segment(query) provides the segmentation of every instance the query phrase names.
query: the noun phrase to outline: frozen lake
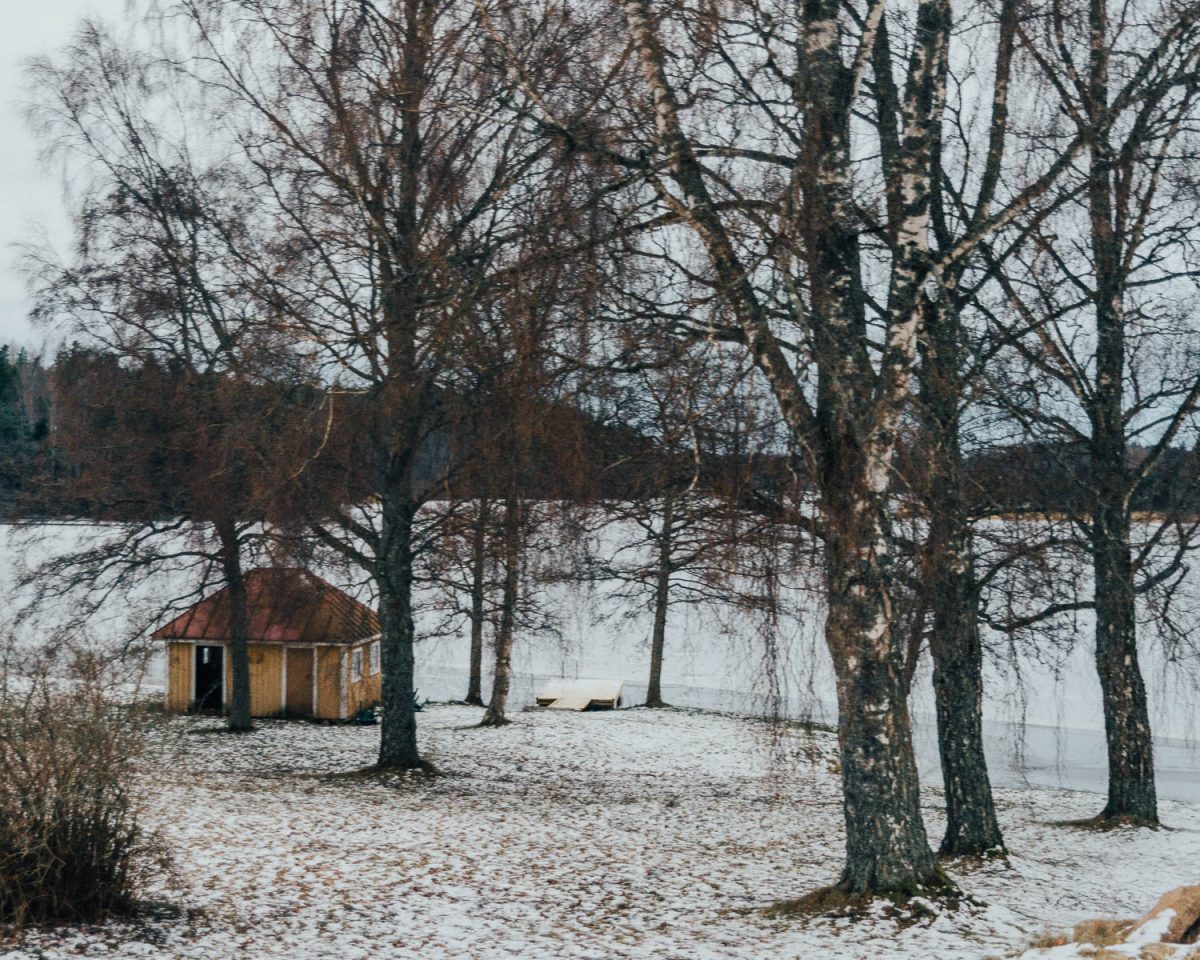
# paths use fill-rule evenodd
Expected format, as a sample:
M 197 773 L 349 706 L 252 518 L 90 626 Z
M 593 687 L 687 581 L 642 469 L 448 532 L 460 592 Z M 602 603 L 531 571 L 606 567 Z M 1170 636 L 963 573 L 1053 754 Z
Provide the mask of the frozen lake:
M 1105 794 L 1107 787 L 1105 746 L 1102 719 L 1089 726 L 1050 725 L 997 719 L 994 712 L 985 721 L 985 747 L 993 786 L 1060 788 Z M 1200 802 L 1200 744 L 1194 737 L 1154 736 L 1158 793 L 1161 799 Z M 754 689 L 711 688 L 684 683 L 665 684 L 664 697 L 671 705 L 757 715 L 770 709 L 764 695 Z M 935 714 L 914 704 L 914 740 L 923 783 L 941 783 Z M 435 700 L 461 699 L 466 689 L 467 671 L 444 664 L 419 667 L 420 695 Z M 512 703 L 531 704 L 537 689 L 555 674 L 525 670 L 515 677 Z M 835 705 L 799 697 L 793 701 L 793 713 L 831 722 L 835 714 Z M 646 683 L 632 679 L 625 681 L 623 697 L 626 703 L 637 703 L 645 695 Z M 593 662 L 580 676 L 621 676 L 621 672 Z M 1074 680 L 1080 689 L 1096 681 L 1082 673 Z M 1087 716 L 1076 716 L 1076 723 L 1088 722 Z M 1095 707 L 1099 710 L 1098 690 Z

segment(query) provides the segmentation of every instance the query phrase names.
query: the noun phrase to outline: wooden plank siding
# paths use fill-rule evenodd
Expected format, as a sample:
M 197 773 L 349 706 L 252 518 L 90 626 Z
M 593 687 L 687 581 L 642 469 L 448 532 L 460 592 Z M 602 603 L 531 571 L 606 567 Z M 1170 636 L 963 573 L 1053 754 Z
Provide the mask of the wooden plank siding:
M 346 662 L 351 665 L 355 650 L 361 653 L 363 665 L 362 679 L 355 681 L 352 677 L 352 672 L 347 667 L 348 689 L 348 710 L 346 716 L 351 717 L 363 709 L 378 703 L 381 693 L 381 673 L 372 674 L 370 666 L 370 648 L 373 641 L 350 648 Z
M 283 711 L 282 670 L 282 649 L 279 645 L 251 643 L 249 647 L 251 694 L 251 715 L 255 717 L 272 717 L 281 715 Z M 232 659 L 229 645 L 225 644 L 225 701 L 227 705 L 233 688 L 232 669 Z
M 292 717 L 314 717 L 315 664 L 316 656 L 314 650 L 311 646 L 298 647 L 290 646 L 284 650 L 285 666 L 285 715 Z
M 277 645 L 252 644 L 250 648 L 251 668 L 251 713 L 256 716 L 274 716 L 281 715 L 284 709 L 283 696 L 283 648 Z
M 166 710 L 173 712 L 185 712 L 190 708 L 192 699 L 192 677 L 194 650 L 192 643 L 176 642 L 167 644 L 168 656 Z
M 341 706 L 342 679 L 341 660 L 345 646 L 317 646 L 317 700 L 314 706 L 314 716 L 323 719 L 339 719 L 343 717 Z
M 268 643 L 250 643 L 249 648 L 251 691 L 251 712 L 254 717 L 277 717 L 285 715 L 285 686 L 289 680 L 284 671 L 284 660 L 289 650 L 295 656 L 316 653 L 315 696 L 311 714 L 313 718 L 333 720 L 350 718 L 364 708 L 377 704 L 381 694 L 381 674 L 371 672 L 370 649 L 375 640 L 351 646 L 333 644 L 299 647 Z M 174 712 L 185 712 L 192 708 L 194 662 L 196 645 L 191 642 L 168 642 L 166 710 Z M 225 666 L 225 706 L 232 690 L 232 664 L 227 641 L 197 641 L 197 643 L 223 647 Z M 356 651 L 362 656 L 363 674 L 360 680 L 351 679 L 351 665 Z

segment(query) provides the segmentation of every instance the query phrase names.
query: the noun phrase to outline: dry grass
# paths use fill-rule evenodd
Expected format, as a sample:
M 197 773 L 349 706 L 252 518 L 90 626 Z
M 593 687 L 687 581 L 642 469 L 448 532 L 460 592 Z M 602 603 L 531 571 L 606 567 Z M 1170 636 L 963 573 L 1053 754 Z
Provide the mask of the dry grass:
M 798 918 L 824 916 L 843 916 L 856 914 L 864 910 L 868 905 L 862 896 L 851 894 L 836 885 L 820 888 L 799 898 L 776 903 L 764 910 L 764 915 L 773 918 Z
M 1108 949 L 1124 944 L 1136 921 L 1102 918 L 1080 922 L 1074 927 L 1070 935 L 1060 932 L 1047 930 L 1035 937 L 1029 944 L 1030 949 L 1048 950 L 1071 943 L 1087 944 L 1097 948 L 1095 952 L 1086 954 L 1090 960 L 1128 960 L 1133 955 L 1127 951 Z M 1184 956 L 1176 945 L 1156 943 L 1143 946 L 1136 955 L 1137 960 L 1200 960 L 1200 948 L 1194 949 Z
M 840 885 L 822 887 L 797 899 L 778 902 L 762 911 L 765 916 L 773 918 L 793 918 L 833 917 L 860 919 L 875 915 L 877 909 L 882 903 L 886 915 L 903 926 L 918 923 L 936 916 L 940 908 L 955 911 L 962 907 L 973 908 L 982 904 L 963 894 L 940 869 L 937 874 L 939 885 L 873 895 L 850 892 Z
M 1106 947 L 1116 945 L 1124 942 L 1133 925 L 1134 920 L 1120 920 L 1108 918 L 1083 921 L 1075 926 L 1072 933 L 1072 940 L 1076 942 L 1091 944 L 1098 947 Z
M 1133 829 L 1142 829 L 1157 830 L 1170 829 L 1163 827 L 1158 821 L 1151 821 L 1132 816 L 1108 817 L 1096 816 L 1082 819 L 1050 821 L 1049 825 L 1061 828 L 1081 830 L 1100 833 Z
M 341 772 L 313 774 L 313 778 L 327 782 L 347 781 L 352 782 L 375 782 L 388 786 L 402 786 L 435 780 L 444 776 L 443 772 L 431 761 L 423 758 L 421 767 L 407 770 L 381 768 L 376 765 Z
M 1033 937 L 1029 944 L 1030 949 L 1047 950 L 1056 947 L 1062 946 L 1070 942 L 1069 938 L 1066 934 L 1059 931 L 1055 931 L 1045 930 Z
M 1081 926 L 1085 928 L 1083 937 L 1076 935 L 1069 937 L 1062 932 L 1045 931 L 1034 938 L 1029 945 L 1031 949 L 1047 951 L 1073 943 L 1089 944 L 1098 948 L 1093 952 L 1086 952 L 1087 960 L 1129 960 L 1134 955 L 1125 950 L 1109 949 L 1122 943 L 1122 939 L 1112 940 L 1106 943 L 1097 941 L 1094 937 L 1102 940 L 1105 934 L 1102 929 L 1092 929 L 1090 925 L 1094 923 L 1103 925 L 1114 921 L 1087 921 L 1075 927 L 1077 932 Z M 1200 960 L 1200 950 L 1193 951 L 1185 956 L 1178 953 L 1174 946 L 1159 943 L 1145 946 L 1136 954 L 1136 960 Z

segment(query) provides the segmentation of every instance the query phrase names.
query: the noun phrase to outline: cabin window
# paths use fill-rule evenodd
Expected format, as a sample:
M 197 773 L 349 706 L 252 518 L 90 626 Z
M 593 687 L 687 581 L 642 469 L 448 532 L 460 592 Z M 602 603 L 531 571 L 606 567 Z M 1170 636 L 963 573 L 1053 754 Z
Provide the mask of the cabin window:
M 351 669 L 351 676 L 353 680 L 357 681 L 362 679 L 363 673 L 363 653 L 361 649 L 357 649 L 352 652 Z
M 369 648 L 369 657 L 370 671 L 372 675 L 380 673 L 381 667 L 381 647 L 379 642 L 373 642 Z

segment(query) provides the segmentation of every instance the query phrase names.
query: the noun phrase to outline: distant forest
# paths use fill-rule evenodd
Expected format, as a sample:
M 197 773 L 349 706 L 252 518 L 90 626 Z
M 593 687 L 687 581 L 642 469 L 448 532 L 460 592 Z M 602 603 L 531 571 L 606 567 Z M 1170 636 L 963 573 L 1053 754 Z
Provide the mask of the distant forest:
M 36 481 L 57 470 L 51 429 L 52 405 L 49 370 L 24 350 L 13 351 L 9 346 L 0 346 L 0 515 L 10 519 L 31 515 L 44 516 L 57 514 L 59 505 L 48 502 Z
M 153 392 L 147 381 L 172 378 L 171 370 L 122 367 L 113 356 L 75 346 L 62 352 L 48 365 L 23 349 L 0 346 L 0 518 L 6 521 L 29 519 L 145 519 L 145 509 L 132 506 L 117 487 L 80 499 L 79 485 L 66 483 L 86 471 L 96 448 L 76 454 L 65 448 L 55 427 L 62 405 L 84 403 L 70 388 L 56 390 L 56 383 L 84 383 L 83 368 L 105 367 L 111 387 L 87 401 L 90 431 L 104 448 L 121 417 L 122 397 L 129 403 L 124 413 L 137 419 L 147 435 L 170 432 L 171 424 L 146 422 L 146 411 L 132 408 Z M 523 486 L 529 499 L 610 500 L 633 497 L 663 456 L 652 438 L 614 416 L 597 416 L 559 403 L 553 414 L 562 427 L 549 433 Z M 997 445 L 972 453 L 966 460 L 965 488 L 973 515 L 1086 513 L 1089 452 L 1081 445 L 1033 442 Z M 706 484 L 717 494 L 740 490 L 739 499 L 750 509 L 770 509 L 804 468 L 779 455 L 741 455 L 736 451 L 713 449 L 704 473 Z M 1200 512 L 1200 456 L 1176 446 L 1166 451 L 1135 490 L 1132 507 L 1135 511 L 1192 516 Z M 338 424 L 339 441 L 330 447 L 330 455 L 312 467 L 315 485 L 335 484 L 348 500 L 367 499 L 372 466 L 359 450 L 357 434 L 371 426 L 351 410 Z M 463 422 L 462 408 L 489 409 L 479 398 L 461 398 L 443 405 L 444 425 L 429 432 L 420 473 L 430 483 L 448 474 L 451 424 Z M 899 447 L 896 469 L 904 487 L 921 484 L 927 461 L 919 447 L 909 442 Z M 260 405 L 288 390 L 298 411 L 315 403 L 312 390 L 259 384 L 245 386 Z M 480 478 L 464 478 L 454 495 L 477 496 Z M 1145 450 L 1131 446 L 1130 467 L 1136 466 Z M 467 432 L 488 431 L 488 423 L 476 420 Z M 580 477 L 580 457 L 585 453 L 586 473 Z M 332 480 L 333 470 L 345 475 Z

